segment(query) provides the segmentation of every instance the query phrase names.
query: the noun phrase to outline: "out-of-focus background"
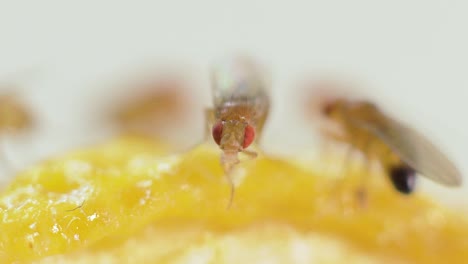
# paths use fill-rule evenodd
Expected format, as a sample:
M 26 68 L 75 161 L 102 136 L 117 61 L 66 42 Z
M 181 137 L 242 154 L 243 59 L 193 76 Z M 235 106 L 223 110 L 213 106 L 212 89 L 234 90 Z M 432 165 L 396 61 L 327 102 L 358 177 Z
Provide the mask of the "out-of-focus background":
M 210 105 L 209 68 L 220 57 L 241 52 L 251 54 L 270 68 L 272 77 L 273 111 L 265 132 L 263 144 L 268 152 L 280 155 L 300 155 L 316 150 L 316 139 L 312 126 L 306 122 L 297 106 L 297 84 L 307 78 L 313 79 L 331 73 L 349 77 L 364 85 L 360 92 L 374 100 L 390 113 L 427 134 L 456 162 L 464 173 L 468 173 L 468 128 L 466 115 L 468 111 L 468 30 L 468 3 L 464 1 L 370 1 L 249 1 L 121 1 L 77 1 L 73 2 L 53 1 L 13 1 L 0 3 L 0 82 L 2 91 L 10 87 L 34 109 L 38 127 L 35 134 L 14 138 L 2 138 L 2 144 L 13 166 L 21 167 L 40 159 L 60 154 L 70 149 L 98 142 L 112 133 L 103 123 L 101 116 L 112 103 L 125 97 L 130 90 L 115 90 L 119 82 L 128 81 L 132 74 L 154 67 L 160 69 L 167 67 L 186 75 L 199 106 Z M 441 200 L 455 206 L 466 205 L 468 201 L 468 186 L 454 191 L 422 179 L 421 188 L 436 195 Z M 180 136 L 189 144 L 199 141 L 203 134 L 203 111 L 195 111 Z M 2 182 L 9 180 L 9 174 L 3 173 Z

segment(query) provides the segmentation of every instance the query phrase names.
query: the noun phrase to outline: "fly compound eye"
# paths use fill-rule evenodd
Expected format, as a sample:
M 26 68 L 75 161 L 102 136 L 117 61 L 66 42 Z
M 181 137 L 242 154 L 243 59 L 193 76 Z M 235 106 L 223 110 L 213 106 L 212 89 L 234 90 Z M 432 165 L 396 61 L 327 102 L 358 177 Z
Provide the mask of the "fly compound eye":
M 245 128 L 244 135 L 243 147 L 244 149 L 248 147 L 254 141 L 255 137 L 255 130 L 251 125 L 247 125 Z
M 390 179 L 396 190 L 403 194 L 408 194 L 412 193 L 415 187 L 416 173 L 413 169 L 405 165 L 399 165 L 401 166 L 392 167 L 389 172 Z
M 216 143 L 216 144 L 220 145 L 222 135 L 223 127 L 223 122 L 219 122 L 215 124 L 212 129 L 212 134 L 213 138 Z

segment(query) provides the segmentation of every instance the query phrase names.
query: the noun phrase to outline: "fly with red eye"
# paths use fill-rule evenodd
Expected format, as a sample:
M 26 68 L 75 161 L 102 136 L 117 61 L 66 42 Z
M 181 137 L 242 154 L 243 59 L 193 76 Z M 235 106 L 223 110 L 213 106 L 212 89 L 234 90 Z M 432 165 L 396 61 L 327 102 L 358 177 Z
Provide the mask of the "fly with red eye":
M 206 113 L 209 118 L 214 124 L 211 128 L 211 132 L 213 139 L 222 151 L 221 158 L 221 162 L 226 176 L 231 186 L 231 196 L 229 202 L 230 207 L 234 194 L 234 184 L 231 178 L 232 171 L 239 162 L 238 153 L 241 152 L 248 155 L 253 158 L 257 156 L 256 152 L 247 150 L 253 143 L 262 131 L 263 127 L 268 115 L 270 103 L 269 96 L 267 92 L 267 83 L 259 66 L 254 63 L 249 58 L 241 57 L 233 60 L 214 69 L 212 76 L 212 80 L 213 100 L 214 106 L 211 112 Z

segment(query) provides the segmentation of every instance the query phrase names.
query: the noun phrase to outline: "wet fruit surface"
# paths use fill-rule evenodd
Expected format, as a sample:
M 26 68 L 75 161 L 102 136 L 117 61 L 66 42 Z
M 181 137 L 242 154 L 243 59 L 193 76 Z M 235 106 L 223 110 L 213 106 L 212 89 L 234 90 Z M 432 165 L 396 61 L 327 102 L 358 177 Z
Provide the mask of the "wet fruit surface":
M 356 177 L 350 175 L 342 182 L 339 192 L 334 187 L 335 181 L 318 173 L 298 167 L 286 159 L 278 159 L 261 156 L 254 160 L 245 161 L 236 171 L 236 195 L 230 210 L 225 209 L 229 199 L 229 189 L 219 162 L 219 152 L 214 145 L 203 145 L 182 154 L 164 155 L 164 147 L 150 141 L 132 138 L 115 140 L 107 144 L 78 151 L 39 164 L 24 171 L 0 193 L 0 263 L 36 261 L 43 263 L 98 263 L 110 260 L 114 263 L 184 263 L 189 259 L 200 258 L 202 263 L 234 263 L 238 260 L 276 259 L 280 262 L 311 263 L 334 263 L 346 260 L 350 263 L 465 263 L 468 259 L 468 222 L 466 218 L 434 204 L 420 195 L 403 196 L 394 191 L 381 174 L 369 184 L 367 205 L 364 209 L 356 204 Z

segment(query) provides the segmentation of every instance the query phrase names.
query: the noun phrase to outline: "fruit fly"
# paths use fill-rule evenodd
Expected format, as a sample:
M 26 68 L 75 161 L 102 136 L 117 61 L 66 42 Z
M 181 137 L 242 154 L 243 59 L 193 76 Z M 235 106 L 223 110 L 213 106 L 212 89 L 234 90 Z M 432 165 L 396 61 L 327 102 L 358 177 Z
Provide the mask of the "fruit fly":
M 253 158 L 257 157 L 257 152 L 246 150 L 260 135 L 268 116 L 270 105 L 269 95 L 267 91 L 267 82 L 264 75 L 261 71 L 259 66 L 246 57 L 241 57 L 214 69 L 212 73 L 212 88 L 214 109 L 205 113 L 213 119 L 212 134 L 213 139 L 222 151 L 221 158 L 221 163 L 227 178 L 231 186 L 231 194 L 229 202 L 230 207 L 234 194 L 234 184 L 231 177 L 231 173 L 235 165 L 239 163 L 238 153 L 241 152 L 248 155 Z
M 32 129 L 34 124 L 34 120 L 29 110 L 18 98 L 14 93 L 5 93 L 0 95 L 0 136 L 5 136 L 14 134 L 18 134 L 22 132 L 28 131 Z M 9 161 L 5 151 L 2 145 L 1 153 L 2 151 L 1 161 L 4 162 L 4 165 L 11 166 L 10 159 Z
M 184 83 L 181 77 L 175 76 L 166 76 L 161 78 L 145 80 L 142 82 L 136 82 L 130 86 L 139 90 L 126 97 L 125 100 L 118 104 L 112 114 L 111 118 L 121 132 L 133 134 L 164 136 L 164 133 L 173 133 L 166 130 L 171 128 L 170 124 L 181 124 L 185 123 L 184 118 L 190 116 L 191 100 Z
M 6 134 L 9 133 L 17 133 L 31 129 L 33 124 L 33 120 L 32 116 L 28 110 L 18 99 L 16 95 L 9 93 L 0 95 L 0 133 Z
M 363 100 L 354 100 L 339 98 L 327 98 L 318 105 L 320 114 L 334 129 L 324 130 L 325 136 L 331 139 L 348 144 L 360 151 L 370 160 L 377 160 L 382 166 L 395 189 L 401 193 L 406 194 L 412 193 L 415 187 L 416 173 L 443 185 L 453 187 L 461 185 L 462 179 L 461 174 L 454 164 L 428 139 L 420 133 L 409 126 L 389 116 L 373 103 Z

